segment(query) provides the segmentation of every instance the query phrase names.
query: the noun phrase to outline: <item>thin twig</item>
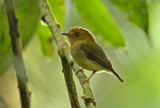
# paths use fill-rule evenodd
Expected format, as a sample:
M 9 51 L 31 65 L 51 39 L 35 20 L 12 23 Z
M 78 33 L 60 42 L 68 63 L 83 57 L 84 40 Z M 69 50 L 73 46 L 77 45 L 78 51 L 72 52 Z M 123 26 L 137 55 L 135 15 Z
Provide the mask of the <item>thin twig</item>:
M 4 0 L 5 2 L 6 11 L 8 18 L 9 28 L 9 32 L 11 40 L 13 54 L 14 56 L 14 61 L 13 61 L 15 72 L 16 70 L 17 81 L 19 89 L 21 102 L 22 108 L 30 108 L 30 93 L 28 89 L 27 82 L 26 72 L 24 64 L 22 55 L 21 46 L 19 38 L 20 36 L 18 31 L 18 27 L 17 25 L 18 21 L 16 17 L 13 1 L 11 0 Z
M 72 103 L 72 100 L 74 101 L 78 101 L 76 92 L 75 85 L 73 81 L 71 69 L 70 67 L 72 67 L 73 70 L 76 71 L 79 69 L 80 69 L 80 67 L 73 63 L 69 50 L 69 46 L 67 41 L 66 40 L 64 36 L 61 36 L 61 31 L 60 27 L 55 18 L 54 15 L 53 15 L 48 3 L 47 0 L 39 0 L 39 5 L 41 12 L 43 21 L 45 21 L 48 26 L 49 27 L 56 42 L 57 43 L 59 55 L 61 58 L 63 66 L 63 70 L 65 77 L 66 83 L 68 88 L 69 96 L 70 98 L 72 107 L 75 108 L 79 108 L 77 107 L 73 107 L 73 105 L 72 104 L 76 104 L 74 103 Z M 86 107 L 89 108 L 95 108 L 96 106 L 96 104 L 94 96 L 91 90 L 90 86 L 88 82 L 86 82 L 81 84 L 84 92 L 84 96 L 81 97 L 84 99 Z M 80 73 L 76 74 L 77 78 L 79 79 L 80 83 L 86 79 L 87 79 L 86 75 L 82 72 L 78 72 Z M 71 88 L 73 88 L 74 92 L 74 94 L 72 92 L 72 89 Z M 79 103 L 77 102 L 76 102 L 77 105 Z M 70 96 L 73 95 L 76 95 L 74 96 Z M 69 78 L 66 78 L 67 77 Z M 69 83 L 71 84 L 68 84 Z M 76 99 L 73 99 L 74 98 Z
M 72 108 L 80 108 L 80 104 L 79 104 L 77 95 L 76 90 L 75 84 L 73 80 L 72 71 L 72 70 L 69 63 L 67 59 L 66 50 L 68 46 L 68 43 L 67 45 L 65 44 L 66 42 L 64 37 L 62 36 L 61 35 L 61 31 L 60 26 L 56 21 L 54 17 L 47 1 L 48 0 L 39 0 L 39 5 L 42 16 L 42 20 L 45 21 L 45 22 L 48 26 L 49 27 L 56 42 L 58 47 L 58 53 L 61 59 L 62 63 L 63 69 L 65 80 L 66 83 L 69 96 Z
M 85 104 L 87 108 L 96 108 L 96 103 L 93 92 L 92 91 L 90 87 L 90 84 L 88 82 L 82 83 L 81 82 L 82 82 L 87 79 L 88 79 L 84 73 L 82 72 L 78 72 L 76 75 L 79 80 L 83 89 L 84 94 L 85 95 L 81 97 L 84 99 Z M 75 72 L 81 68 L 77 65 L 75 64 L 71 66 L 73 67 L 72 68 Z M 72 61 L 71 64 L 73 64 Z

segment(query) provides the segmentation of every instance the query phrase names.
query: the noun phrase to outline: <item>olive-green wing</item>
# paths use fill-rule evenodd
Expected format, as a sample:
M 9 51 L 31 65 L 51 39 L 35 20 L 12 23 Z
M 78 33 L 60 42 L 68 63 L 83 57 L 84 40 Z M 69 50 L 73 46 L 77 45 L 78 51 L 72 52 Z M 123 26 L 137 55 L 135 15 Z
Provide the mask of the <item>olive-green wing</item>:
M 94 43 L 88 43 L 90 42 L 86 43 L 83 43 L 85 44 L 81 45 L 80 50 L 81 50 L 85 53 L 86 57 L 87 57 L 91 60 L 105 67 L 111 71 L 112 71 L 115 76 L 122 82 L 123 82 L 122 78 L 116 73 L 112 67 L 112 64 L 111 63 L 105 54 L 103 50 L 98 44 Z
M 98 63 L 99 64 L 105 67 L 110 70 L 112 69 L 112 67 L 111 63 L 107 57 L 106 56 L 103 50 L 98 44 L 89 42 L 87 43 L 83 43 L 85 44 L 81 45 L 80 50 L 81 50 L 85 53 L 86 57 L 87 57 L 91 60 Z

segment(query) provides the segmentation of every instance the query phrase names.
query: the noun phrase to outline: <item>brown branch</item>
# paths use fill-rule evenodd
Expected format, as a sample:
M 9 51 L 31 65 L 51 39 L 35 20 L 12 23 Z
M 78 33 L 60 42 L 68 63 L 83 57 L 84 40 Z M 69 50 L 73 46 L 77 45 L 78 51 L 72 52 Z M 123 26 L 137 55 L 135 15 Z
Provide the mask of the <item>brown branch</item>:
M 47 0 L 39 0 L 39 5 L 41 12 L 43 21 L 47 24 L 50 29 L 55 40 L 57 44 L 58 48 L 59 55 L 62 61 L 63 69 L 64 74 L 67 86 L 68 92 L 70 98 L 71 104 L 73 108 L 78 108 L 80 107 L 78 101 L 76 91 L 75 85 L 73 80 L 72 75 L 71 66 L 74 71 L 76 71 L 81 68 L 75 64 L 74 66 L 73 63 L 69 50 L 69 46 L 67 41 L 66 40 L 64 36 L 61 36 L 61 31 L 60 27 L 55 18 L 54 15 L 53 15 L 48 3 Z M 86 107 L 89 108 L 95 108 L 96 106 L 96 104 L 94 96 L 91 90 L 90 86 L 88 82 L 84 82 L 86 83 L 81 84 L 84 92 L 84 96 L 81 97 L 84 99 Z M 80 72 L 77 74 L 76 75 L 80 82 L 84 81 L 84 79 L 88 79 L 87 78 L 83 72 Z M 74 106 L 77 105 L 77 107 Z
M 80 82 L 82 87 L 84 94 L 85 95 L 81 97 L 84 99 L 85 104 L 87 108 L 96 108 L 96 102 L 92 91 L 90 87 L 90 84 L 88 82 L 82 83 L 81 82 L 82 82 L 87 79 L 86 75 L 82 72 L 78 72 L 76 75 Z M 75 72 L 81 68 L 76 64 L 75 64 L 71 66 L 73 67 L 72 68 Z M 73 64 L 72 61 L 71 64 Z
M 17 81 L 19 89 L 21 102 L 22 108 L 30 108 L 30 93 L 28 89 L 27 82 L 26 72 L 24 64 L 22 55 L 21 46 L 19 38 L 20 36 L 19 37 L 18 27 L 17 25 L 18 21 L 16 17 L 13 1 L 11 0 L 4 0 L 5 2 L 6 11 L 8 19 L 9 27 L 9 32 L 11 40 L 13 55 L 14 55 L 14 59 L 13 61 L 15 72 L 16 70 Z
M 72 71 L 72 70 L 69 63 L 68 62 L 65 57 L 61 57 L 61 58 L 63 69 L 65 80 L 67 87 L 68 92 L 70 99 L 72 107 L 73 108 L 80 108 L 79 102 L 78 101 L 78 97 L 77 96 L 75 84 L 73 80 Z
M 48 26 L 49 27 L 56 42 L 58 47 L 58 53 L 61 59 L 62 63 L 63 69 L 65 80 L 66 83 L 69 96 L 72 108 L 80 108 L 80 104 L 79 104 L 77 95 L 76 90 L 75 84 L 73 80 L 72 71 L 72 70 L 69 63 L 67 59 L 66 50 L 68 46 L 69 45 L 64 45 L 65 41 L 65 39 L 62 35 L 61 37 L 61 31 L 60 26 L 56 21 L 54 17 L 47 1 L 48 0 L 39 0 L 39 5 L 42 16 L 43 21 L 45 21 L 45 22 Z

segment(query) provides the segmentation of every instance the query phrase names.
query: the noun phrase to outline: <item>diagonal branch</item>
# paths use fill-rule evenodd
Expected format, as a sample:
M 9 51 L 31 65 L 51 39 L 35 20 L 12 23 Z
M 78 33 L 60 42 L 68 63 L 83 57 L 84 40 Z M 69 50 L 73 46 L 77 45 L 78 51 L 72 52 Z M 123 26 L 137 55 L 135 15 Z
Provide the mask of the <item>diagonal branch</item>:
M 86 106 L 86 108 L 96 108 L 96 103 L 93 92 L 92 91 L 90 87 L 90 84 L 88 82 L 82 83 L 80 82 L 82 82 L 87 79 L 88 79 L 84 73 L 82 72 L 78 72 L 76 75 L 81 84 L 84 94 L 85 95 L 81 97 L 85 100 L 84 101 Z M 76 72 L 77 70 L 82 69 L 76 64 L 72 65 L 71 65 L 73 70 Z M 71 61 L 70 63 L 72 63 Z
M 78 108 L 80 107 L 78 101 L 75 86 L 72 76 L 71 68 L 71 66 L 74 71 L 76 71 L 81 68 L 80 67 L 76 65 L 73 65 L 73 63 L 69 50 L 69 46 L 64 36 L 61 36 L 61 31 L 60 27 L 55 18 L 54 15 L 53 15 L 48 3 L 47 0 L 39 0 L 39 6 L 41 11 L 42 17 L 42 18 L 47 24 L 52 33 L 53 36 L 57 44 L 58 48 L 59 55 L 62 61 L 63 69 L 64 74 L 67 86 L 70 99 L 72 107 L 74 108 Z M 90 83 L 86 82 L 82 84 L 81 83 L 84 92 L 84 96 L 81 97 L 84 99 L 86 107 L 89 108 L 95 108 L 96 106 L 96 104 L 95 99 L 89 84 Z M 84 79 L 88 79 L 87 78 L 83 72 L 80 72 L 77 74 L 76 75 L 80 82 L 84 81 Z M 77 107 L 73 106 L 76 105 L 77 105 Z M 76 103 L 72 102 L 75 101 Z
M 68 61 L 67 48 L 68 50 L 68 44 L 66 44 L 66 41 L 64 37 L 62 36 L 61 35 L 61 31 L 60 26 L 56 21 L 52 13 L 48 3 L 47 0 L 39 0 L 39 5 L 42 16 L 42 20 L 47 23 L 48 26 L 51 31 L 54 38 L 58 47 L 58 53 L 61 59 L 62 63 L 63 69 L 65 80 L 66 83 L 69 96 L 72 108 L 80 108 L 76 91 L 75 83 L 74 83 L 72 74 L 72 70 Z
M 20 38 L 18 30 L 18 25 L 17 27 L 18 21 L 19 20 L 17 20 L 14 7 L 13 2 L 12 0 L 4 0 L 5 2 L 6 11 L 8 18 L 9 28 L 9 32 L 11 40 L 13 55 L 14 55 L 14 59 L 13 64 L 14 64 L 14 68 L 16 72 L 17 81 L 19 89 L 21 102 L 22 106 L 22 108 L 30 108 L 30 93 L 28 89 L 27 82 L 26 72 L 23 60 L 20 41 L 19 37 Z

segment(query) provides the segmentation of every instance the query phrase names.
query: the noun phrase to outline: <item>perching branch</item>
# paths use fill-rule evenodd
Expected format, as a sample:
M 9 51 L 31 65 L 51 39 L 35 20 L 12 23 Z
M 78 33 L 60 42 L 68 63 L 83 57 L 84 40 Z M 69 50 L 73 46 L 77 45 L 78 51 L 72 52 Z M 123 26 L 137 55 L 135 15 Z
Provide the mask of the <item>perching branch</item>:
M 69 96 L 72 108 L 80 108 L 80 104 L 79 104 L 77 95 L 76 90 L 75 84 L 73 80 L 72 71 L 72 70 L 68 61 L 68 57 L 67 53 L 68 54 L 67 50 L 68 44 L 67 44 L 65 39 L 62 35 L 61 37 L 61 31 L 60 26 L 56 21 L 56 20 L 53 15 L 48 3 L 47 0 L 39 0 L 39 5 L 43 21 L 46 23 L 51 31 L 54 38 L 58 47 L 58 53 L 61 59 L 63 68 L 64 78 L 65 76 L 65 81 L 66 83 Z
M 82 83 L 80 82 L 82 82 L 87 79 L 86 75 L 82 72 L 78 72 L 76 75 L 79 80 L 83 89 L 84 94 L 85 95 L 81 97 L 84 99 L 86 107 L 89 108 L 96 108 L 96 104 L 95 100 L 94 95 L 90 87 L 90 84 L 88 82 Z M 72 68 L 75 72 L 81 68 L 77 65 L 75 64 L 71 66 L 73 67 Z
M 27 82 L 26 72 L 24 64 L 22 55 L 21 46 L 19 38 L 20 36 L 19 37 L 18 27 L 17 25 L 18 21 L 16 17 L 13 1 L 11 0 L 4 0 L 6 9 L 6 11 L 8 18 L 9 27 L 9 31 L 12 47 L 13 54 L 14 56 L 14 60 L 13 62 L 14 68 L 16 72 L 17 81 L 19 89 L 21 102 L 22 108 L 30 108 L 30 93 L 28 89 Z
M 47 0 L 39 0 L 39 6 L 41 11 L 42 17 L 42 18 L 48 26 L 51 31 L 54 38 L 58 47 L 58 49 L 59 55 L 62 61 L 63 69 L 64 74 L 68 91 L 72 107 L 74 108 L 78 108 L 80 107 L 79 105 L 77 96 L 76 91 L 75 85 L 73 80 L 72 75 L 71 66 L 74 71 L 76 71 L 81 68 L 80 67 L 76 65 L 73 65 L 73 63 L 69 50 L 69 46 L 64 36 L 61 36 L 61 31 L 60 27 L 55 18 L 54 15 L 53 15 L 48 3 Z M 94 96 L 91 90 L 90 86 L 88 82 L 86 82 L 81 84 L 84 92 L 84 96 L 81 97 L 84 99 L 87 108 L 95 108 L 96 106 L 96 104 Z M 79 73 L 75 75 L 77 76 L 80 82 L 84 81 L 84 79 L 88 79 L 87 78 L 83 72 L 79 72 Z

